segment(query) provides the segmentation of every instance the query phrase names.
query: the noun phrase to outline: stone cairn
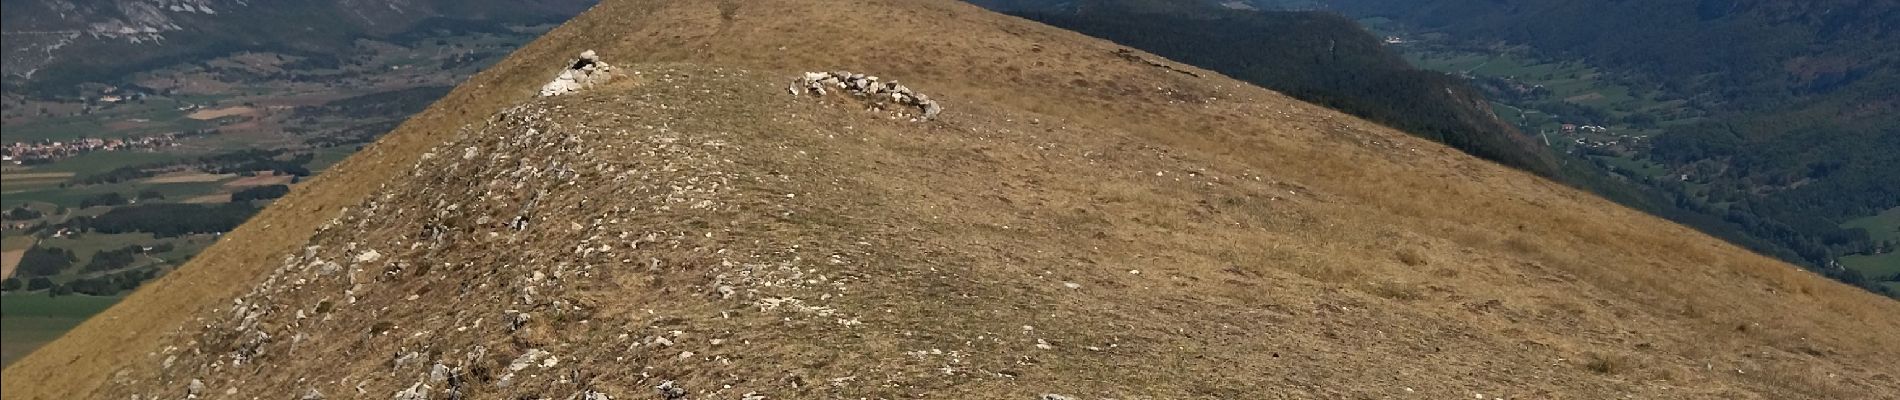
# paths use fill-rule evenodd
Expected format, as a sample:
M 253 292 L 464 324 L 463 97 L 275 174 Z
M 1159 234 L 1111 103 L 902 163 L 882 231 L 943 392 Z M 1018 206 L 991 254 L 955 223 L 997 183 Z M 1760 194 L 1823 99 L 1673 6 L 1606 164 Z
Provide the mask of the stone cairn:
M 818 96 L 828 95 L 830 89 L 837 89 L 856 96 L 869 98 L 876 101 L 888 101 L 907 106 L 917 107 L 922 113 L 922 120 L 933 119 L 942 111 L 942 107 L 926 95 L 918 93 L 894 80 L 889 82 L 881 82 L 879 77 L 842 71 L 832 72 L 806 72 L 803 77 L 792 82 L 787 91 L 796 96 L 807 93 Z
M 544 85 L 538 94 L 542 97 L 549 97 L 569 94 L 598 85 L 604 84 L 611 79 L 614 67 L 601 61 L 595 51 L 588 50 L 581 53 L 578 58 L 570 62 L 568 67 L 561 72 L 554 80 Z

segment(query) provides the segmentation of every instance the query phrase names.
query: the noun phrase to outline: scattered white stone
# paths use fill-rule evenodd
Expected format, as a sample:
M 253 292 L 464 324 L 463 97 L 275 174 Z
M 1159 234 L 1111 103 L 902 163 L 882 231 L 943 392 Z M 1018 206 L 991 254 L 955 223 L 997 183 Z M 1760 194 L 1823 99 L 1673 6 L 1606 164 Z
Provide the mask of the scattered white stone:
M 942 112 L 942 106 L 921 93 L 916 93 L 909 88 L 895 81 L 883 82 L 877 77 L 843 71 L 833 72 L 807 72 L 799 79 L 794 80 L 788 87 L 788 91 L 795 96 L 807 93 L 819 96 L 826 96 L 833 87 L 855 96 L 866 97 L 875 101 L 888 101 L 906 106 L 916 107 L 920 111 L 922 119 L 927 120 L 934 118 Z
M 392 363 L 396 366 L 400 368 L 420 361 L 423 356 L 421 353 L 412 351 L 403 353 L 396 358 Z
M 521 312 L 511 312 L 509 315 L 509 330 L 512 331 L 518 330 L 530 322 L 532 317 L 529 313 Z
M 422 383 L 418 382 L 410 387 L 396 393 L 393 397 L 394 400 L 429 400 L 429 395 L 430 387 Z
M 429 375 L 429 382 L 442 382 L 448 380 L 452 372 L 450 370 L 446 365 L 438 362 L 432 366 Z
M 507 370 L 513 372 L 520 371 L 533 365 L 541 358 L 551 353 L 538 349 L 530 349 L 511 362 Z
M 544 85 L 538 94 L 542 97 L 549 97 L 570 94 L 608 82 L 612 76 L 613 67 L 607 63 L 601 62 L 596 52 L 592 50 L 588 50 L 581 53 L 579 57 L 575 59 L 551 81 Z
M 655 387 L 659 392 L 663 400 L 674 400 L 685 399 L 689 393 L 685 389 L 678 387 L 674 381 L 670 380 L 666 380 Z

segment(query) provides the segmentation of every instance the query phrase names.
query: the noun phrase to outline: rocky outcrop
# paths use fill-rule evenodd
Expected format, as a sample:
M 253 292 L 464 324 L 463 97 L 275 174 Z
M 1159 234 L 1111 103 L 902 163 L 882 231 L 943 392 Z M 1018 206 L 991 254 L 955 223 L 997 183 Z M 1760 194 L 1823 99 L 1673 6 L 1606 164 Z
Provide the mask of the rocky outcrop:
M 1198 73 L 1144 57 L 1129 49 L 1117 49 L 1112 53 L 1116 56 L 1125 60 L 1142 63 L 1150 66 L 1198 78 L 1203 77 Z
M 540 97 L 548 97 L 569 94 L 606 83 L 612 78 L 613 66 L 600 61 L 596 51 L 588 50 L 583 52 L 575 59 L 553 80 L 542 86 L 539 93 Z
M 875 102 L 888 102 L 917 108 L 920 114 L 919 118 L 923 120 L 933 119 L 943 111 L 941 105 L 922 93 L 918 93 L 894 80 L 887 82 L 882 81 L 879 77 L 845 71 L 832 72 L 806 72 L 800 79 L 793 81 L 787 90 L 793 95 L 811 94 L 817 96 L 824 96 L 834 89 L 856 96 L 867 98 Z

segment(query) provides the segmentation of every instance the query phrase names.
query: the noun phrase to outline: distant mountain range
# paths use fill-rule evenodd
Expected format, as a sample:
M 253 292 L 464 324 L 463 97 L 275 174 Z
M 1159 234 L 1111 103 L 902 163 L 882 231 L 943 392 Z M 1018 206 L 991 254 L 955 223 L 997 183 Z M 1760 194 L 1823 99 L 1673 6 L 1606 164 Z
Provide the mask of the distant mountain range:
M 595 0 L 90 0 L 0 0 L 0 22 L 4 22 L 4 79 L 10 91 L 22 89 L 35 94 L 66 96 L 75 83 L 111 81 L 125 74 L 184 61 L 208 58 L 239 51 L 263 50 L 304 55 L 337 55 L 348 51 L 355 39 L 386 37 L 424 29 L 451 29 L 475 26 L 492 28 L 503 23 L 555 23 L 587 9 Z

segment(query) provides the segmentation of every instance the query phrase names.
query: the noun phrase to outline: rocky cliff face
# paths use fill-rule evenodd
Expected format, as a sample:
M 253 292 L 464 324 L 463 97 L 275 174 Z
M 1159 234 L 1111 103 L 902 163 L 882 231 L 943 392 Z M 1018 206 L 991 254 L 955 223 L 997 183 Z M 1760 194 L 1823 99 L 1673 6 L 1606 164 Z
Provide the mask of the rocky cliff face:
M 1190 67 L 1159 68 L 1161 58 L 955 3 L 893 0 L 696 2 L 622 0 L 605 3 L 465 84 L 395 132 L 279 202 L 192 262 L 4 372 L 7 398 L 442 398 L 657 399 L 944 398 L 1063 399 L 1138 398 L 1891 398 L 1897 306 L 1646 216 L 1404 134 Z M 897 81 L 943 105 L 934 119 L 851 90 L 819 96 L 793 93 L 808 71 L 851 71 Z M 591 48 L 614 78 L 550 97 L 539 90 Z

